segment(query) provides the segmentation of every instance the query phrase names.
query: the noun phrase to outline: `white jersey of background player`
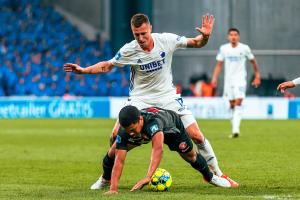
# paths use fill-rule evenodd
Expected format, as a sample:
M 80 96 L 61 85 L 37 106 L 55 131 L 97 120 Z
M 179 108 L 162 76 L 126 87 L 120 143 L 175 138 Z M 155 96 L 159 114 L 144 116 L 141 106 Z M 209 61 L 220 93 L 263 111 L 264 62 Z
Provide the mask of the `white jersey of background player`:
M 131 27 L 135 40 L 130 43 L 123 46 L 113 59 L 101 62 L 86 68 L 82 68 L 76 64 L 68 63 L 64 65 L 64 71 L 69 72 L 95 74 L 109 72 L 116 65 L 120 66 L 131 65 L 131 90 L 129 99 L 126 105 L 130 104 L 135 106 L 139 109 L 156 106 L 161 108 L 173 110 L 180 115 L 183 123 L 191 139 L 195 142 L 198 149 L 201 154 L 207 161 L 217 175 L 225 177 L 229 181 L 237 186 L 237 184 L 223 174 L 219 168 L 216 157 L 210 144 L 204 137 L 199 128 L 192 114 L 184 105 L 182 99 L 178 96 L 172 82 L 171 65 L 173 52 L 179 48 L 191 47 L 200 48 L 206 44 L 212 31 L 215 17 L 206 15 L 202 19 L 202 28 L 196 28 L 201 34 L 193 38 L 187 38 L 168 33 L 159 34 L 155 33 L 151 34 L 152 30 L 148 17 L 142 14 L 137 14 L 132 17 L 131 23 Z M 109 180 L 104 169 L 104 173 L 95 184 L 92 185 L 91 189 L 100 189 L 106 182 L 107 184 Z M 115 155 L 115 142 L 111 147 L 104 159 L 112 162 Z M 138 182 L 134 188 L 139 189 L 150 181 L 150 176 Z M 113 138 L 116 136 L 120 126 L 116 123 L 113 133 Z M 111 186 L 109 193 L 115 193 L 116 191 L 114 186 Z
M 221 71 L 222 66 L 223 62 L 225 66 L 224 79 L 224 86 L 223 95 L 228 99 L 230 103 L 230 107 L 232 111 L 232 134 L 230 137 L 234 138 L 239 136 L 240 131 L 241 113 L 241 108 L 242 100 L 245 98 L 247 82 L 247 78 L 246 61 L 249 59 L 253 67 L 255 74 L 255 78 L 252 83 L 253 87 L 258 87 L 260 84 L 260 75 L 257 62 L 248 45 L 243 44 L 239 42 L 240 38 L 239 30 L 235 28 L 231 28 L 228 32 L 228 37 L 229 43 L 221 46 L 219 50 L 218 54 L 216 58 L 217 62 L 213 75 L 212 79 L 212 83 L 216 88 L 218 77 Z

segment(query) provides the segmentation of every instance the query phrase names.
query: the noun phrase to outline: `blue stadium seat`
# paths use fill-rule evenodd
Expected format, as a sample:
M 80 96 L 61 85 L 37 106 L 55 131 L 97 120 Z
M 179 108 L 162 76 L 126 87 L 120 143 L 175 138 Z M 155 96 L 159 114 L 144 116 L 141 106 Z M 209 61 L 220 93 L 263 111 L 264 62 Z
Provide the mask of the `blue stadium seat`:
M 9 96 L 13 95 L 18 96 L 28 95 L 41 96 L 62 96 L 66 94 L 85 96 L 117 96 L 128 95 L 128 86 L 129 70 L 116 68 L 114 71 L 106 75 L 90 75 L 82 76 L 64 73 L 62 69 L 62 65 L 67 62 L 76 62 L 83 66 L 87 66 L 103 60 L 111 59 L 112 53 L 110 43 L 106 40 L 101 46 L 99 41 L 89 41 L 73 26 L 57 12 L 53 7 L 42 4 L 40 0 L 0 0 L 0 21 L 1 25 L 0 34 L 0 96 Z

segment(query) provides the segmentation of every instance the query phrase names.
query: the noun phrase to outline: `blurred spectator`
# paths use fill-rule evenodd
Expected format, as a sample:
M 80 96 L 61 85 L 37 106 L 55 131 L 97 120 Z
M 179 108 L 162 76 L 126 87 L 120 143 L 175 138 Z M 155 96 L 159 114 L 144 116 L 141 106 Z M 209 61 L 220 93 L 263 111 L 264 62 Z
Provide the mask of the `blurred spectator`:
M 207 75 L 205 74 L 201 74 L 203 75 L 197 76 L 199 75 L 191 77 L 190 82 L 190 86 L 191 96 L 202 97 L 209 97 L 216 96 L 214 87 L 213 86 L 209 81 Z

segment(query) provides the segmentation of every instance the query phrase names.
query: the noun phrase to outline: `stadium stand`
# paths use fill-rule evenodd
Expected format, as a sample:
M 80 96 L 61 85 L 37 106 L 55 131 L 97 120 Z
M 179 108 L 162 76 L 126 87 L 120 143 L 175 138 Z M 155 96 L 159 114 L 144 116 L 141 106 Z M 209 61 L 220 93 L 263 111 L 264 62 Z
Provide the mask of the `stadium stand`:
M 22 96 L 26 95 L 41 96 L 61 96 L 65 95 L 88 96 L 128 96 L 129 67 L 117 68 L 109 74 L 99 75 L 74 75 L 70 73 L 64 73 L 62 69 L 63 64 L 67 62 L 73 62 L 83 66 L 87 66 L 103 60 L 110 59 L 112 55 L 110 44 L 106 41 L 101 43 L 100 40 L 92 41 L 87 40 L 80 32 L 60 15 L 52 6 L 44 5 L 38 0 L 0 0 L 0 21 L 1 25 L 0 34 L 0 96 Z

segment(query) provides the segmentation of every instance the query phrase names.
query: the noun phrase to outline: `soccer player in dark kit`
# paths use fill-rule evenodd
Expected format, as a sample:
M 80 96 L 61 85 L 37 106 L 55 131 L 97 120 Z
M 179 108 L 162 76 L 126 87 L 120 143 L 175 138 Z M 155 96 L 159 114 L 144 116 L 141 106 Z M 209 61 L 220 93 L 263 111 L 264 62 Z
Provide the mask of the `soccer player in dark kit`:
M 130 191 L 135 191 L 141 189 L 144 185 L 148 184 L 152 176 L 159 165 L 163 154 L 163 144 L 166 143 L 171 151 L 177 151 L 181 157 L 191 165 L 195 169 L 201 173 L 206 181 L 215 186 L 228 188 L 232 186 L 230 182 L 227 179 L 214 175 L 210 170 L 205 159 L 193 148 L 193 144 L 186 131 L 179 115 L 170 110 L 166 110 L 155 107 L 139 110 L 134 106 L 129 105 L 122 108 L 119 114 L 119 120 L 120 124 L 125 131 L 119 131 L 116 140 L 116 152 L 115 163 L 112 172 L 110 190 L 104 194 L 113 194 L 117 193 L 118 183 L 121 176 L 127 152 L 134 147 L 147 143 L 152 142 L 152 150 L 149 168 L 146 177 L 140 180 Z

